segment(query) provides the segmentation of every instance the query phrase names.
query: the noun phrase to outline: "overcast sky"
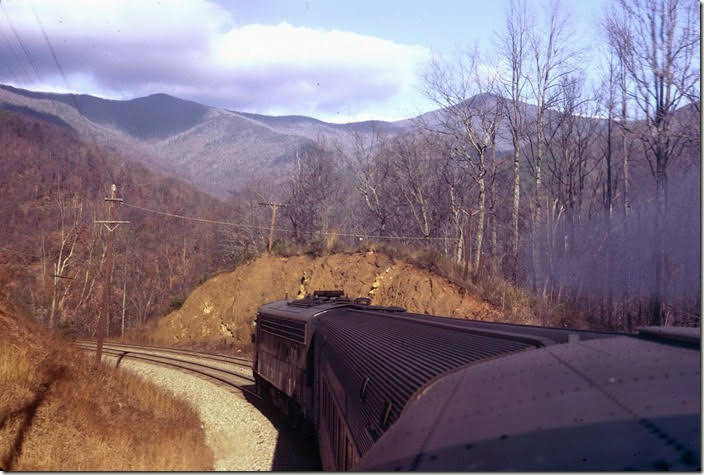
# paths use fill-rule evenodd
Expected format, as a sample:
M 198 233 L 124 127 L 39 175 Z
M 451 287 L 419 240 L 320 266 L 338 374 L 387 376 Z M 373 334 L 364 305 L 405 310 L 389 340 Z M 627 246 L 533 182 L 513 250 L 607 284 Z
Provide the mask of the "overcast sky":
M 410 117 L 434 108 L 419 91 L 419 74 L 433 53 L 449 55 L 476 41 L 481 50 L 491 50 L 492 36 L 503 25 L 506 0 L 271 0 L 267 1 L 157 0 L 0 0 L 0 82 L 34 90 L 85 93 L 124 100 L 160 92 L 214 106 L 273 115 L 298 114 L 336 122 L 371 119 L 394 120 Z M 588 43 L 605 0 L 571 1 L 577 32 L 575 41 Z M 66 77 L 64 82 L 41 30 L 42 26 Z

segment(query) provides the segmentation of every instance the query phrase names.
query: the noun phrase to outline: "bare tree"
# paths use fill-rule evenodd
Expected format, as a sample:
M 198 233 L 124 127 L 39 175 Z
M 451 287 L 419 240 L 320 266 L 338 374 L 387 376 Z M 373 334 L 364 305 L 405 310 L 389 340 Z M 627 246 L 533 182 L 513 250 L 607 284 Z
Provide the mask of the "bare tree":
M 219 226 L 216 231 L 217 248 L 220 259 L 229 266 L 237 266 L 265 247 L 267 235 L 266 230 L 270 223 L 269 218 L 270 210 L 258 204 L 262 202 L 280 202 L 280 197 L 272 193 L 269 185 L 254 180 L 245 184 L 229 201 L 230 213 L 229 221 L 235 222 L 239 226 Z
M 487 154 L 494 143 L 501 118 L 502 103 L 495 95 L 496 87 L 496 75 L 484 65 L 478 51 L 474 48 L 450 61 L 439 58 L 434 58 L 424 77 L 424 91 L 426 96 L 442 108 L 437 124 L 429 124 L 436 132 L 447 136 L 452 145 L 453 154 L 458 158 L 464 160 L 469 166 L 470 174 L 478 185 L 478 208 L 477 231 L 475 235 L 475 251 L 472 268 L 475 274 L 479 271 L 486 221 L 487 173 L 490 167 Z
M 513 148 L 513 198 L 512 202 L 511 277 L 515 284 L 518 280 L 519 221 L 520 199 L 520 167 L 521 147 L 524 131 L 525 110 L 522 103 L 525 99 L 524 89 L 526 84 L 526 63 L 528 56 L 528 34 L 531 27 L 527 6 L 525 0 L 512 0 L 505 14 L 505 29 L 498 37 L 498 53 L 501 61 L 505 62 L 510 71 L 510 75 L 504 75 L 498 82 L 503 98 L 503 111 L 511 136 Z
M 452 236 L 457 239 L 455 247 L 454 259 L 457 264 L 461 264 L 465 258 L 465 254 L 470 252 L 469 247 L 465 248 L 465 229 L 466 213 L 465 204 L 470 190 L 466 184 L 466 168 L 454 160 L 449 145 L 444 142 L 438 143 L 439 151 L 439 165 L 437 168 L 440 172 L 445 186 L 448 199 L 449 215 L 453 231 Z
M 66 300 L 74 281 L 74 276 L 67 275 L 72 264 L 77 250 L 77 245 L 81 228 L 83 215 L 83 204 L 74 199 L 67 198 L 60 193 L 56 200 L 59 213 L 59 227 L 57 239 L 57 254 L 53 263 L 52 286 L 48 323 L 50 327 L 54 327 L 57 315 L 63 322 L 64 318 L 63 311 Z
M 534 285 L 537 291 L 544 278 L 540 263 L 540 251 L 537 246 L 539 228 L 544 223 L 543 206 L 547 204 L 543 191 L 543 161 L 546 145 L 545 124 L 546 116 L 555 105 L 565 84 L 563 79 L 570 76 L 576 69 L 578 51 L 571 47 L 572 43 L 568 37 L 572 32 L 569 16 L 561 0 L 552 0 L 549 4 L 548 12 L 543 26 L 530 29 L 529 40 L 529 48 L 532 65 L 531 70 L 527 77 L 531 98 L 535 103 L 535 115 L 534 132 L 531 150 L 531 164 L 535 181 L 533 218 L 532 225 L 532 255 L 534 270 Z
M 376 229 L 372 232 L 382 235 L 386 232 L 391 210 L 389 209 L 388 202 L 384 194 L 390 174 L 391 163 L 387 158 L 388 154 L 384 148 L 388 139 L 379 133 L 375 133 L 369 138 L 359 133 L 353 133 L 353 139 L 354 147 L 352 153 L 356 165 L 355 174 L 355 188 L 359 193 L 367 210 L 372 216 L 376 222 Z
M 340 190 L 335 157 L 325 147 L 325 143 L 317 143 L 306 150 L 296 153 L 296 162 L 294 171 L 289 181 L 287 189 L 287 207 L 283 209 L 285 215 L 291 223 L 296 241 L 300 244 L 310 241 L 310 236 L 320 233 L 317 238 L 322 239 L 331 227 L 334 211 L 333 201 L 336 194 Z
M 679 155 L 687 137 L 679 131 L 675 110 L 700 95 L 698 86 L 700 75 L 697 55 L 699 51 L 700 37 L 696 4 L 688 1 L 674 0 L 616 0 L 616 8 L 620 14 L 611 16 L 607 23 L 609 42 L 618 54 L 632 87 L 627 96 L 636 109 L 636 116 L 644 121 L 644 126 L 634 132 L 638 141 L 643 145 L 645 158 L 655 179 L 657 207 L 655 218 L 655 290 L 651 304 L 651 324 L 661 324 L 663 320 L 662 298 L 664 290 L 664 276 L 663 227 L 667 203 L 667 171 L 672 159 Z
M 433 202 L 435 191 L 432 178 L 434 166 L 433 161 L 434 155 L 425 138 L 422 134 L 409 134 L 397 137 L 393 140 L 390 150 L 392 163 L 391 178 L 402 200 L 402 206 L 408 210 L 411 219 L 423 238 L 429 238 L 433 229 Z M 403 233 L 405 229 L 398 229 Z M 401 209 L 400 205 L 397 209 Z

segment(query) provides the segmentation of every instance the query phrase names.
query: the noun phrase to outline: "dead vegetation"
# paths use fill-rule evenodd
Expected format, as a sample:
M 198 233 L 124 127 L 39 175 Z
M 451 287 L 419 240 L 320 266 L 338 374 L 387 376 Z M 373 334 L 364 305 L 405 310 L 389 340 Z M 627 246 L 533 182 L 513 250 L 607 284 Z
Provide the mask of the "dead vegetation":
M 189 405 L 134 375 L 106 367 L 95 368 L 92 359 L 48 332 L 32 319 L 19 315 L 19 310 L 9 305 L 0 303 L 0 385 L 2 392 L 0 403 L 0 467 L 4 470 L 25 471 L 92 471 L 211 470 L 213 465 L 212 453 L 205 443 L 205 438 L 198 415 Z

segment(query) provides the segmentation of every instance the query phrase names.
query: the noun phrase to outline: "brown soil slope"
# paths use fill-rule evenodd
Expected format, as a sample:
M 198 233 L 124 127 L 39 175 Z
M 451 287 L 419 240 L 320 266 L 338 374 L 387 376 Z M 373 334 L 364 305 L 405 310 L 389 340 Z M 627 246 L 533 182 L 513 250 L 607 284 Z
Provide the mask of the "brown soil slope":
M 315 258 L 308 256 L 281 257 L 271 256 L 260 257 L 228 273 L 221 274 L 209 280 L 193 291 L 181 308 L 160 319 L 150 337 L 156 343 L 170 345 L 214 342 L 244 344 L 249 343 L 253 320 L 259 305 L 281 299 L 299 297 L 319 289 L 341 289 L 349 297 L 370 297 L 374 305 L 396 305 L 404 307 L 409 311 L 438 315 L 496 321 L 502 320 L 501 313 L 488 303 L 468 293 L 441 277 L 402 261 L 395 260 L 382 253 L 366 252 L 367 253 L 336 254 Z M 537 321 L 523 321 L 520 323 L 537 323 Z

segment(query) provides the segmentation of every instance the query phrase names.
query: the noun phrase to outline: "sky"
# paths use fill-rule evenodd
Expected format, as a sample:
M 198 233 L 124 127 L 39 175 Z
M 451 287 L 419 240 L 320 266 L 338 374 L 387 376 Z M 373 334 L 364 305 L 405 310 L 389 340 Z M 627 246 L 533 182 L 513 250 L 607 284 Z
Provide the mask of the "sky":
M 85 93 L 112 99 L 130 99 L 161 92 L 219 108 L 273 115 L 306 115 L 334 123 L 373 119 L 402 120 L 438 107 L 422 94 L 421 74 L 434 54 L 449 57 L 474 44 L 483 52 L 491 52 L 493 39 L 504 23 L 504 15 L 509 0 L 273 0 L 249 1 L 201 0 L 0 0 L 0 82 L 32 90 Z M 567 0 L 576 32 L 570 38 L 587 49 L 599 39 L 597 22 L 606 0 Z M 540 7 L 540 0 L 532 0 L 528 5 Z

